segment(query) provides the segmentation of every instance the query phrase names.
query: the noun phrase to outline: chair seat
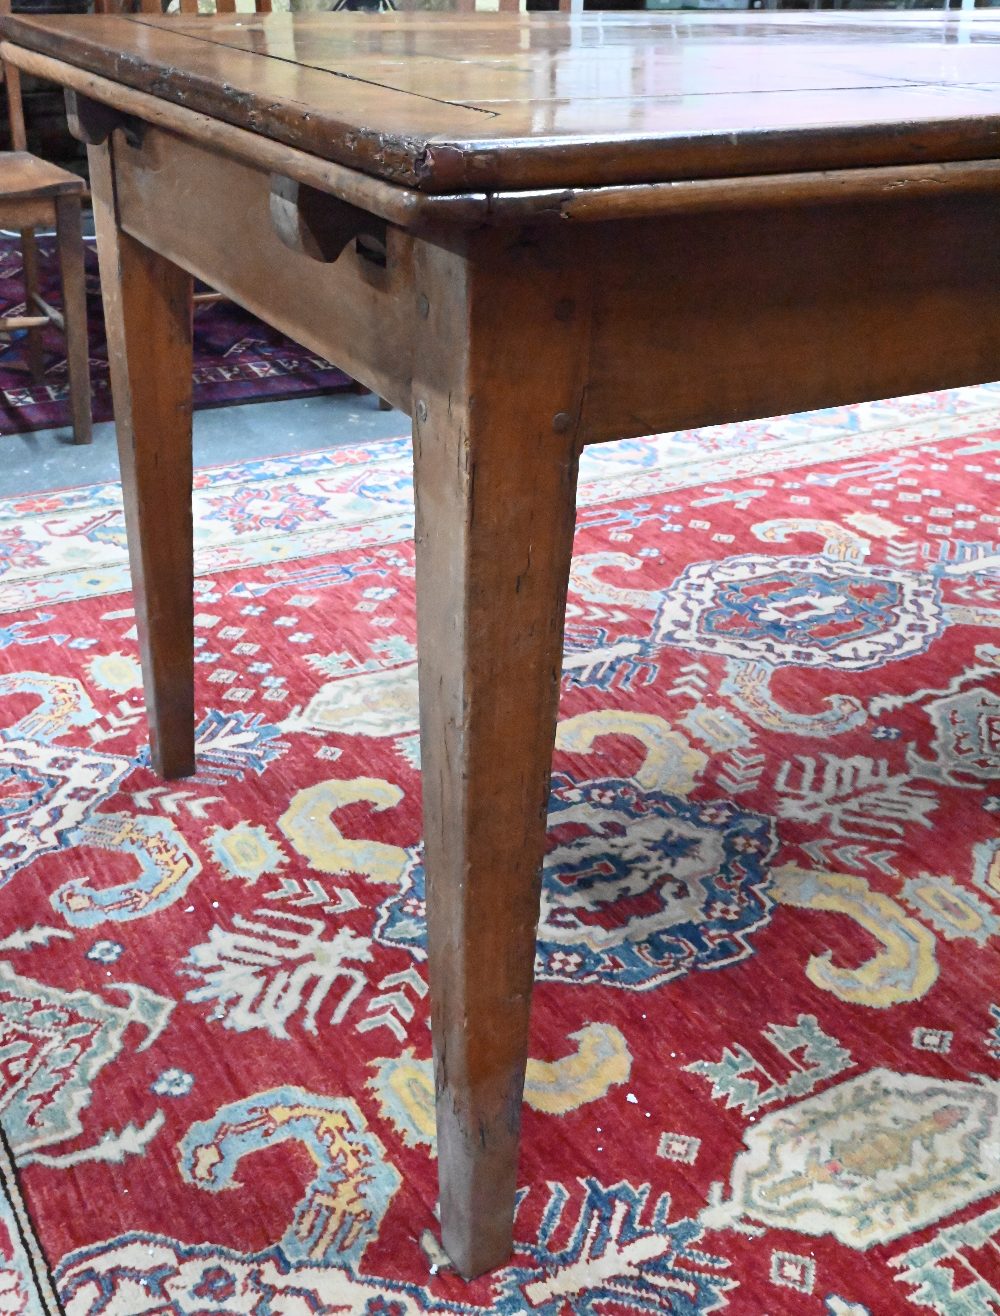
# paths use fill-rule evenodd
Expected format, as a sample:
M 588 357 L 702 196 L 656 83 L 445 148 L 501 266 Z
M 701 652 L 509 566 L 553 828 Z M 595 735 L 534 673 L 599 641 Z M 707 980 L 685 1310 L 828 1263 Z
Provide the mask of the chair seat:
M 29 198 L 83 192 L 85 185 L 80 177 L 27 152 L 0 152 L 0 198 L 7 199 Z

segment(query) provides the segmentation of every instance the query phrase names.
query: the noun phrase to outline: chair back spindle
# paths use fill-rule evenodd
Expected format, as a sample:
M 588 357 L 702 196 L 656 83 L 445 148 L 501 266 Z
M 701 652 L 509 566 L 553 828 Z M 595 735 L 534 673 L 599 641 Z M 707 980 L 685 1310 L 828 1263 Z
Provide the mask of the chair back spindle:
M 161 15 L 165 12 L 162 0 L 94 0 L 94 12 L 104 14 L 141 13 Z M 178 0 L 179 12 L 186 15 L 196 14 L 202 12 L 198 0 Z M 236 0 L 215 0 L 214 13 L 237 13 Z M 253 0 L 256 13 L 270 13 L 272 9 L 272 0 Z

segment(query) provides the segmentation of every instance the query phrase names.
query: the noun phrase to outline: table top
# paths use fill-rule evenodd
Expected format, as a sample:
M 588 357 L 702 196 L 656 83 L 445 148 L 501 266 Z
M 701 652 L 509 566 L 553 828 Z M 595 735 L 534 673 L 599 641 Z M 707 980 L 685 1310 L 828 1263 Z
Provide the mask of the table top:
M 375 176 L 433 193 L 520 191 L 1000 157 L 1000 13 L 986 11 L 533 14 L 345 13 L 197 16 L 6 16 L 0 26 L 8 40 Z

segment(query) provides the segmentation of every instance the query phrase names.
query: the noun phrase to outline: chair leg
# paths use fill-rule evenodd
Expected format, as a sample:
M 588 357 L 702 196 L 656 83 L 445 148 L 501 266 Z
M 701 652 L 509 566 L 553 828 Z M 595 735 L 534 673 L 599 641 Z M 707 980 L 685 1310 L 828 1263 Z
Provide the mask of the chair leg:
M 62 278 L 64 319 L 71 408 L 74 439 L 75 444 L 91 443 L 92 418 L 85 286 L 84 251 L 81 229 L 80 200 L 73 194 L 56 199 L 56 230 Z
M 34 229 L 25 229 L 20 232 L 26 307 L 26 315 L 35 314 L 33 298 L 39 291 L 38 256 Z M 44 383 L 45 365 L 44 357 L 43 330 L 39 327 L 27 329 L 28 357 L 29 369 L 33 382 L 37 385 Z

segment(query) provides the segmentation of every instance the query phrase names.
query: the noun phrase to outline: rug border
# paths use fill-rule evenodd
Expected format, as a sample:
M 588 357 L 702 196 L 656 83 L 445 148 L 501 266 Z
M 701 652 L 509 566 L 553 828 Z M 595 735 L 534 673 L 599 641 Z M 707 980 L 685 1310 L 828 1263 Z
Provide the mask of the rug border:
M 35 1286 L 34 1296 L 41 1302 L 43 1316 L 67 1316 L 56 1289 L 51 1266 L 39 1240 L 19 1177 L 15 1159 L 3 1127 L 0 1124 L 0 1188 L 10 1208 L 16 1226 L 17 1236 L 14 1242 L 20 1244 Z

